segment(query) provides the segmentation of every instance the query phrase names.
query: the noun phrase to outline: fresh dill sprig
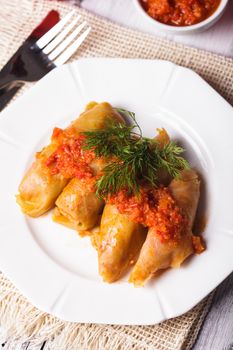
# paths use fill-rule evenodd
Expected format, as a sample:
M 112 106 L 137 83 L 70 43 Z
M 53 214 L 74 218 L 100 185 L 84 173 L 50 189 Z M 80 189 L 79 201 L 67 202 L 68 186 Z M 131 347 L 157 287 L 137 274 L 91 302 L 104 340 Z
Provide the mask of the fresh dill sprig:
M 175 142 L 171 141 L 169 143 L 165 144 L 163 148 L 159 148 L 159 153 L 157 148 L 156 153 L 156 154 L 158 158 L 159 168 L 161 168 L 165 169 L 168 173 L 170 175 L 174 178 L 178 176 L 181 170 L 189 168 L 189 164 L 186 159 L 184 159 L 181 155 L 184 151 L 184 149 L 176 144 Z
M 96 194 L 100 197 L 105 198 L 109 194 L 116 193 L 122 189 L 127 189 L 128 193 L 138 193 L 139 189 L 139 185 L 136 175 L 135 168 L 132 168 L 130 164 L 124 164 L 121 162 L 113 162 L 104 168 L 104 174 L 96 183 Z
M 136 119 L 136 114 L 133 112 L 126 110 L 122 108 L 115 108 L 115 109 L 118 113 L 122 114 L 127 118 L 132 119 L 135 124 L 131 127 L 136 128 L 138 128 L 140 136 L 141 138 L 142 136 L 142 132 L 141 128 Z
M 150 141 L 143 139 L 134 140 L 130 139 L 129 144 L 122 149 L 118 159 L 115 160 L 105 167 L 103 176 L 97 181 L 96 186 L 98 196 L 105 197 L 109 194 L 117 193 L 120 189 L 126 189 L 128 193 L 138 193 L 140 188 L 140 182 L 145 181 L 155 186 L 157 185 L 157 169 L 155 165 L 155 160 L 154 153 L 150 149 Z
M 128 126 L 124 124 L 117 122 L 119 123 L 110 123 L 105 129 L 87 132 L 82 132 L 86 137 L 83 146 L 83 150 L 93 150 L 97 157 L 108 157 L 117 156 L 121 153 L 122 147 L 127 146 L 128 141 L 131 136 L 133 126 Z
M 104 157 L 112 161 L 103 170 L 103 175 L 96 181 L 96 192 L 99 197 L 105 198 L 110 194 L 116 193 L 122 189 L 126 189 L 129 194 L 133 193 L 135 194 L 139 193 L 141 183 L 147 183 L 153 186 L 157 186 L 159 181 L 158 176 L 160 170 L 165 170 L 171 177 L 177 177 L 181 170 L 189 167 L 188 163 L 181 155 L 185 150 L 172 141 L 166 143 L 162 145 L 155 139 L 143 138 L 141 129 L 136 120 L 134 113 L 121 109 L 117 109 L 117 111 L 129 117 L 133 120 L 133 125 L 128 125 L 114 121 L 105 128 L 106 129 L 82 133 L 86 136 L 83 146 L 85 150 L 93 150 L 97 157 Z M 135 128 L 139 129 L 139 133 L 135 132 Z
M 119 113 L 124 115 L 127 118 L 132 119 L 133 123 L 134 124 L 128 125 L 112 120 L 109 121 L 105 129 L 87 132 L 82 133 L 87 137 L 83 145 L 83 150 L 93 150 L 97 157 L 104 157 L 117 156 L 122 153 L 122 147 L 127 147 L 129 141 L 134 135 L 134 139 L 138 139 L 142 137 L 142 131 L 138 123 L 137 124 L 135 113 L 126 110 L 121 108 L 114 109 Z M 135 127 L 139 130 L 139 134 L 134 131 Z

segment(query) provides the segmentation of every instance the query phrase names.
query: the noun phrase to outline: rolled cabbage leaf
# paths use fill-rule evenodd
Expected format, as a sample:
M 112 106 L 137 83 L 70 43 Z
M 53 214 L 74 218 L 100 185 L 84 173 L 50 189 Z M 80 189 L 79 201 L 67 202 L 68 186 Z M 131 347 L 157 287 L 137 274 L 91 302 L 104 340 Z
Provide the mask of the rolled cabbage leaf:
M 100 230 L 95 238 L 95 244 L 98 254 L 99 272 L 105 282 L 111 283 L 119 279 L 124 273 L 130 265 L 134 263 L 136 258 L 145 239 L 146 229 L 141 225 L 130 220 L 127 215 L 120 213 L 115 205 L 106 204 L 103 213 L 100 225 Z
M 200 182 L 195 171 L 191 170 L 184 170 L 177 179 L 172 180 L 169 186 L 172 195 L 180 208 L 182 208 L 187 217 L 187 225 L 179 241 L 175 244 L 172 242 L 161 242 L 159 237 L 156 233 L 156 228 L 149 229 L 146 240 L 143 245 L 138 259 L 134 267 L 129 280 L 131 282 L 136 286 L 144 285 L 147 280 L 151 278 L 153 274 L 159 270 L 168 268 L 169 267 L 179 267 L 186 258 L 194 252 L 192 240 L 192 229 L 200 194 Z
M 33 217 L 37 217 L 43 214 L 54 206 L 55 201 L 64 188 L 68 184 L 68 179 L 66 179 L 60 174 L 51 175 L 49 169 L 46 165 L 46 161 L 49 157 L 57 148 L 61 140 L 58 141 L 56 138 L 52 138 L 50 144 L 37 154 L 34 162 L 24 176 L 19 186 L 19 193 L 16 197 L 17 202 L 20 206 L 23 212 L 28 215 Z M 81 132 L 95 130 L 103 128 L 107 125 L 108 121 L 114 119 L 121 122 L 123 121 L 121 117 L 112 107 L 109 103 L 105 102 L 101 103 L 92 102 L 87 105 L 85 112 L 81 113 L 80 117 L 73 122 L 65 130 L 66 133 L 70 135 L 77 135 Z

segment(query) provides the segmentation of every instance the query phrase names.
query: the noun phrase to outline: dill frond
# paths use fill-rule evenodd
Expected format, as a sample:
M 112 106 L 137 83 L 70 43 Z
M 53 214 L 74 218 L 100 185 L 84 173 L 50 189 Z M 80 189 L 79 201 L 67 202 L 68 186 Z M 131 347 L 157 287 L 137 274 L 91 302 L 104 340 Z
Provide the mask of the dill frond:
M 185 150 L 172 141 L 162 146 L 156 140 L 143 137 L 141 129 L 136 120 L 134 113 L 121 109 L 115 109 L 120 113 L 125 115 L 133 120 L 133 125 L 128 125 L 117 122 L 111 123 L 103 130 L 92 131 L 82 133 L 86 136 L 83 148 L 87 150 L 93 150 L 97 157 L 104 157 L 113 160 L 103 169 L 103 175 L 96 181 L 96 192 L 99 197 L 106 198 L 107 195 L 116 193 L 122 189 L 126 189 L 129 194 L 134 193 L 139 193 L 140 184 L 145 182 L 153 186 L 158 186 L 158 174 L 161 169 L 164 170 L 173 177 L 177 177 L 182 169 L 189 168 L 189 164 L 181 155 Z M 139 129 L 139 133 L 135 132 L 135 128 Z

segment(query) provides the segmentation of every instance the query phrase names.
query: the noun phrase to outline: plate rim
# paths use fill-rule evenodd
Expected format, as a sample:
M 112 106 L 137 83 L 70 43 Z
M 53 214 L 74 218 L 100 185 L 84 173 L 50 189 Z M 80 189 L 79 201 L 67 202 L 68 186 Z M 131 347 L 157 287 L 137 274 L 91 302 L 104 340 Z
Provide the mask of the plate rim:
M 73 67 L 80 64 L 78 62 L 98 61 L 104 62 L 109 61 L 114 62 L 138 61 L 146 63 L 147 62 L 165 62 L 169 63 L 173 67 L 178 67 L 179 70 L 185 70 L 190 72 L 203 82 L 204 80 L 196 73 L 190 69 L 176 65 L 174 63 L 167 61 L 159 60 L 131 59 L 107 58 L 90 58 L 86 59 L 80 59 L 79 61 L 73 62 L 69 64 L 58 69 L 62 69 L 67 72 L 71 72 Z M 43 306 L 38 303 L 33 301 L 26 291 L 27 290 L 20 285 L 20 289 L 25 291 L 22 293 L 35 305 L 40 309 L 46 312 L 52 313 L 54 315 L 65 320 L 70 321 L 62 316 L 61 317 L 62 309 L 57 313 L 56 309 L 51 311 L 45 310 Z M 1 135 L 1 118 L 5 118 L 5 114 L 11 113 L 12 108 L 14 111 L 15 105 L 17 108 L 17 103 L 24 103 L 25 99 L 27 102 L 28 91 L 24 95 L 10 105 L 0 116 L 0 137 Z M 111 322 L 113 324 L 117 324 L 146 325 L 150 325 L 158 323 L 163 321 L 168 318 L 162 311 L 160 318 L 156 322 L 148 323 L 117 323 Z M 17 286 L 21 283 L 15 282 L 16 278 L 12 277 L 12 272 L 7 271 L 7 267 L 5 265 L 2 269 L 5 274 L 9 275 L 9 279 Z M 173 317 L 177 317 L 186 312 L 196 305 L 200 300 L 197 300 L 192 306 L 184 309 L 176 314 L 174 314 L 169 318 Z M 220 101 L 227 104 L 232 109 L 229 103 L 222 98 L 212 87 L 205 82 L 206 86 L 215 94 L 215 96 L 221 97 Z M 88 323 L 99 323 L 101 322 L 91 320 L 88 322 L 86 319 L 84 322 Z M 227 273 L 222 279 L 219 283 L 225 279 L 230 272 Z M 59 269 L 55 268 L 60 273 L 62 273 L 59 265 Z M 55 70 L 50 73 L 56 74 Z M 69 278 L 71 273 L 66 274 Z M 49 79 L 48 75 L 44 78 Z M 64 286 L 64 291 L 66 291 L 66 287 Z M 102 322 L 104 324 L 110 322 Z M 75 322 L 82 322 L 81 320 Z M 33 89 L 33 86 L 29 91 Z M 35 86 L 37 86 L 38 82 Z M 232 270 L 233 272 L 233 265 Z M 1 243 L 1 237 L 0 240 Z M 1 231 L 1 226 L 0 229 Z M 1 263 L 1 258 L 0 261 Z M 77 280 L 77 275 L 76 278 Z

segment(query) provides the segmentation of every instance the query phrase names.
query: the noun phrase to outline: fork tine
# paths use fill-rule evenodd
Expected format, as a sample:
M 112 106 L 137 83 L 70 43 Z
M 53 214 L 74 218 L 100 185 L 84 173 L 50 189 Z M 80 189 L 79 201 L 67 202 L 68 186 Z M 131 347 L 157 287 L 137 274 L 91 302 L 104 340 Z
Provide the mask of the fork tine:
M 63 52 L 54 62 L 55 65 L 58 66 L 59 66 L 65 63 L 74 53 L 79 47 L 88 35 L 91 30 L 91 27 L 89 27 L 86 31 L 81 34 L 73 44 L 68 47 L 68 49 Z
M 37 46 L 41 49 L 47 45 L 59 32 L 69 20 L 72 16 L 74 14 L 75 10 L 73 10 L 70 12 L 54 26 L 44 35 L 36 42 Z
M 59 54 L 66 49 L 69 45 L 76 37 L 79 34 L 86 24 L 86 21 L 85 21 L 77 27 L 60 45 L 53 51 L 48 56 L 48 57 L 50 60 L 54 60 Z
M 43 48 L 43 52 L 46 54 L 48 54 L 61 42 L 72 29 L 81 17 L 81 15 L 78 15 L 75 19 L 56 36 L 48 45 Z

